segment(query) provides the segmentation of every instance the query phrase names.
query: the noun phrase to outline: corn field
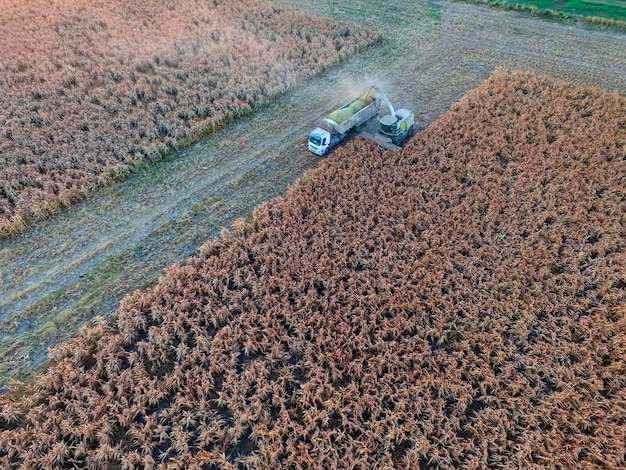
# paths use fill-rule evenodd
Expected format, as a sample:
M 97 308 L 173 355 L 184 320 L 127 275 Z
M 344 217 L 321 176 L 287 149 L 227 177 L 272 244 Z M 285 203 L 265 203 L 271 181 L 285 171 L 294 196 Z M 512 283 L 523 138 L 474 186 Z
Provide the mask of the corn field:
M 211 1 L 178 0 L 174 1 L 141 0 L 130 3 L 118 0 L 93 3 L 60 0 L 27 2 L 2 0 L 3 17 L 0 32 L 0 84 L 0 236 L 23 230 L 30 219 L 45 216 L 85 196 L 93 187 L 128 175 L 136 165 L 156 161 L 176 147 L 198 140 L 228 120 L 250 112 L 252 107 L 295 85 L 296 81 L 317 72 L 378 37 L 368 29 L 273 6 L 261 0 Z
M 0 465 L 4 468 L 242 469 L 623 468 L 626 436 L 626 257 L 625 247 L 626 181 L 626 99 L 617 94 L 521 72 L 510 73 L 499 69 L 396 155 L 358 138 L 309 171 L 282 196 L 259 206 L 249 221 L 242 220 L 217 240 L 206 243 L 185 265 L 168 268 L 154 288 L 125 297 L 114 322 L 97 324 L 50 352 L 55 363 L 28 385 L 15 384 L 11 392 L 0 397 Z

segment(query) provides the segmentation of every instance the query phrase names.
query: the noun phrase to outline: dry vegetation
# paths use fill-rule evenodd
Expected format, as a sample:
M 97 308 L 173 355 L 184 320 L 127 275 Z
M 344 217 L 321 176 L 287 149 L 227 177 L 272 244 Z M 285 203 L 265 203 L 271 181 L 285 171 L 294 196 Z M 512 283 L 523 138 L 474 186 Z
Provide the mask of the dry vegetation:
M 21 398 L 17 390 L 1 399 L 0 465 L 4 468 L 203 468 L 208 469 L 455 468 L 623 468 L 626 436 L 626 220 L 626 100 L 618 95 L 522 73 L 497 72 L 395 155 L 365 141 L 356 140 L 305 175 L 284 197 L 259 206 L 250 222 L 241 222 L 222 239 L 208 243 L 186 265 L 169 268 L 152 291 L 133 293 L 122 302 L 116 323 L 89 328 L 51 353 L 56 362 Z
M 131 163 L 156 159 L 178 144 L 197 139 L 225 120 L 247 113 L 255 103 L 266 100 L 292 85 L 299 78 L 315 72 L 375 38 L 372 33 L 360 27 L 273 7 L 263 0 L 211 1 L 186 0 L 166 1 L 155 0 L 90 2 L 58 0 L 44 1 L 2 0 L 0 24 L 0 86 L 0 235 L 22 229 L 27 218 L 45 214 L 82 196 L 92 185 L 129 172 Z

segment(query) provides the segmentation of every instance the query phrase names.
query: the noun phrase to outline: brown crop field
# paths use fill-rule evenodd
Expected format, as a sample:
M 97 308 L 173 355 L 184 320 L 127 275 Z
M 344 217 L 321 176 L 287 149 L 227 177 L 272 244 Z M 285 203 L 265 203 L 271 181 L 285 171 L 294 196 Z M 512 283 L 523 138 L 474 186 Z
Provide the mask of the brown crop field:
M 1 1 L 0 42 L 0 236 L 23 229 L 28 218 L 44 215 L 77 199 L 96 184 L 127 174 L 137 163 L 156 160 L 179 144 L 196 140 L 226 120 L 249 112 L 256 103 L 266 101 L 293 85 L 300 78 L 311 75 L 377 37 L 368 29 L 273 6 L 261 0 L 214 1 L 200 2 L 189 0 L 163 1 L 156 0 L 88 2 L 59 0 L 26 2 L 15 0 Z
M 117 319 L 82 331 L 80 336 L 53 349 L 54 363 L 30 385 L 0 396 L 0 465 L 4 468 L 240 469 L 543 468 L 623 468 L 626 433 L 626 187 L 626 98 L 593 87 L 556 81 L 529 73 L 497 71 L 395 155 L 357 138 L 291 186 L 286 195 L 263 204 L 220 239 L 209 242 L 184 265 L 168 268 L 153 289 L 132 294 L 122 301 Z
M 33 223 L 26 232 L 0 240 L 0 392 L 12 377 L 22 378 L 47 360 L 47 348 L 76 334 L 78 329 L 96 316 L 113 316 L 123 295 L 152 284 L 166 265 L 184 262 L 202 243 L 219 235 L 220 228 L 251 212 L 257 204 L 282 194 L 307 169 L 318 165 L 320 160 L 306 149 L 306 137 L 324 115 L 373 84 L 381 86 L 395 105 L 413 109 L 421 129 L 431 123 L 470 90 L 479 85 L 497 66 L 527 70 L 578 83 L 591 84 L 626 95 L 626 35 L 609 29 L 544 20 L 529 15 L 443 0 L 409 0 L 402 9 L 390 9 L 387 0 L 318 1 L 272 0 L 275 5 L 367 25 L 382 34 L 383 42 L 353 55 L 320 74 L 300 82 L 290 90 L 193 145 L 185 146 L 154 165 L 142 165 L 132 176 L 91 193 L 90 197 L 61 211 L 53 217 Z

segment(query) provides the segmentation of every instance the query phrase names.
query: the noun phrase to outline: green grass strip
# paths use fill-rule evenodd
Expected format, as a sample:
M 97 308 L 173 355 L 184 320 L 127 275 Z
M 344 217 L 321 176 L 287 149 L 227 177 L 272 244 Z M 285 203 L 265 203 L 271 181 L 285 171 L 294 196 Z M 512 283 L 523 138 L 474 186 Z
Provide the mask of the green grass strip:
M 521 11 L 525 11 L 540 15 L 574 19 L 578 19 L 597 24 L 601 24 L 622 29 L 626 29 L 626 1 L 618 0 L 508 0 L 466 0 L 472 3 L 486 4 L 491 6 Z

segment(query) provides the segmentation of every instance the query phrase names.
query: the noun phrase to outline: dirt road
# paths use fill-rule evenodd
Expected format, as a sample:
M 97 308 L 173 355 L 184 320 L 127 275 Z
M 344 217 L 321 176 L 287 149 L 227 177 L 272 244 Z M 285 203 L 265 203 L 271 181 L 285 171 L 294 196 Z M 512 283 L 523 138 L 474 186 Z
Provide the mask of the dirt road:
M 183 151 L 171 159 L 120 184 L 98 191 L 94 196 L 19 236 L 0 241 L 0 385 L 43 364 L 49 346 L 75 333 L 78 328 L 96 316 L 114 315 L 117 303 L 125 293 L 152 283 L 166 264 L 181 262 L 193 254 L 199 245 L 264 200 L 280 194 L 307 169 L 315 166 L 320 160 L 306 150 L 306 138 L 310 129 L 320 124 L 320 117 L 373 83 L 380 85 L 398 106 L 413 108 L 420 125 L 426 126 L 498 66 L 533 70 L 559 78 L 594 84 L 626 95 L 626 33 L 555 22 L 515 13 L 459 3 L 429 0 L 394 2 L 386 0 L 336 1 L 274 0 L 278 3 L 346 19 L 365 21 L 380 29 L 386 38 L 383 45 L 367 51 L 310 80 L 227 129 Z

